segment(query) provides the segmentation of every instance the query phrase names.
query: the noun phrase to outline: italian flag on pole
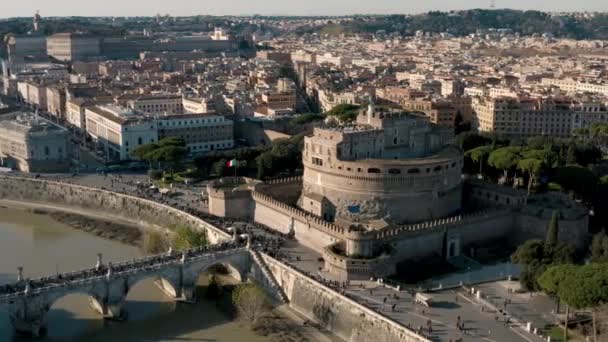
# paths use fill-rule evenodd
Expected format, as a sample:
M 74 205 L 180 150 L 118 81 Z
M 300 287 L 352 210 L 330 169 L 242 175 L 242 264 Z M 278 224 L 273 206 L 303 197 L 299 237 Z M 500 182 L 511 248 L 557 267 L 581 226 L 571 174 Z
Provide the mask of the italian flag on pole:
M 235 159 L 233 159 L 227 162 L 227 167 L 237 167 L 237 160 Z

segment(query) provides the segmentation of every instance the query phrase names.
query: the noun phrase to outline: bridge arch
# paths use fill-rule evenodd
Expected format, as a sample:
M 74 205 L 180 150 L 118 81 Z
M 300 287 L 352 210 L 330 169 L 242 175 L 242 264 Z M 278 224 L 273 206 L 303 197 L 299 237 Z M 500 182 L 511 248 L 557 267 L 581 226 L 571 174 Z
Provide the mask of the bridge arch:
M 54 294 L 50 296 L 46 296 L 46 304 L 43 309 L 45 310 L 41 316 L 43 324 L 40 328 L 40 333 L 55 338 L 72 338 L 88 331 L 97 330 L 101 329 L 104 325 L 103 321 L 105 316 L 102 301 L 96 294 L 85 291 L 75 291 Z M 34 307 L 28 306 L 31 310 Z
M 52 308 L 55 304 L 68 297 L 73 296 L 79 296 L 86 297 L 89 302 L 89 306 L 103 317 L 104 313 L 104 309 L 103 302 L 100 295 L 94 290 L 89 290 L 79 289 L 79 290 L 54 293 L 46 296 L 45 304 L 45 308 L 48 313 Z
M 125 301 L 134 288 L 146 281 L 152 280 L 157 287 L 167 296 L 174 299 L 180 297 L 180 291 L 181 289 L 179 269 L 173 270 L 170 269 L 156 273 L 151 272 L 147 272 L 143 274 L 136 274 L 131 276 L 127 279 L 124 297 Z
M 235 266 L 231 262 L 219 261 L 217 262 L 208 264 L 198 268 L 198 271 L 196 272 L 197 278 L 202 274 L 206 272 L 211 271 L 215 269 L 225 269 L 231 277 L 235 278 L 238 282 L 242 282 L 246 279 L 244 274 Z

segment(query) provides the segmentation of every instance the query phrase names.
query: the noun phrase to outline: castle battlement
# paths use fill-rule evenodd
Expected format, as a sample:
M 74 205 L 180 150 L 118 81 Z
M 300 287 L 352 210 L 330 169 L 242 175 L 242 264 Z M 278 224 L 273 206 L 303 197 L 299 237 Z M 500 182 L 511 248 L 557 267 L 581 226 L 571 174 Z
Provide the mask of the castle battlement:
M 345 237 L 345 230 L 344 228 L 329 222 L 325 221 L 321 218 L 303 210 L 281 202 L 269 196 L 254 190 L 251 195 L 255 201 L 282 211 L 298 219 L 305 221 L 313 228 L 327 232 L 336 237 L 342 239 Z
M 495 210 L 485 210 L 466 215 L 459 215 L 415 224 L 405 225 L 389 228 L 375 232 L 368 233 L 378 240 L 389 239 L 419 232 L 455 227 L 461 225 L 465 225 L 491 216 L 494 217 L 511 214 L 513 210 L 507 209 L 499 209 Z

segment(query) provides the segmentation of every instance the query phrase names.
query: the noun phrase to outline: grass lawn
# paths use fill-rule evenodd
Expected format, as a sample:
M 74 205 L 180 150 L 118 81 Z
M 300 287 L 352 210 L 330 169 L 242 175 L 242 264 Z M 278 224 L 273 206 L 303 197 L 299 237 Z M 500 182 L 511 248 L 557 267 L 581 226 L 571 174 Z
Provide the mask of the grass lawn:
M 551 341 L 554 342 L 564 342 L 568 341 L 564 339 L 564 332 L 562 328 L 558 326 L 552 326 L 546 330 L 546 334 L 551 337 Z M 570 337 L 568 340 L 572 340 Z

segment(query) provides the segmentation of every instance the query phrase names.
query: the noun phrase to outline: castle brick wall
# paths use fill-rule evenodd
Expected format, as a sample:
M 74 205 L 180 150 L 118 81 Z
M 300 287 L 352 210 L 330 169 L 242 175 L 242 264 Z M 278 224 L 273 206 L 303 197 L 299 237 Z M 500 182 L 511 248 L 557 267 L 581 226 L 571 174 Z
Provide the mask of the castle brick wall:
M 353 215 L 349 212 L 349 207 L 358 206 L 360 211 L 355 215 L 363 219 L 387 218 L 395 222 L 418 222 L 450 215 L 460 210 L 462 201 L 461 172 L 461 155 L 454 153 L 453 157 L 439 158 L 435 160 L 414 160 L 406 165 L 400 164 L 376 164 L 369 162 L 339 162 L 335 165 L 318 166 L 304 160 L 305 170 L 303 180 L 303 194 L 312 193 L 326 197 L 333 207 L 328 211 L 334 217 L 348 217 Z M 407 173 L 415 169 L 418 174 Z M 368 173 L 369 169 L 378 173 Z M 394 175 L 390 172 L 400 172 Z
M 262 256 L 272 274 L 284 291 L 290 301 L 289 306 L 304 316 L 320 325 L 324 328 L 331 331 L 343 340 L 351 342 L 391 342 L 395 341 L 410 342 L 427 342 L 428 340 L 389 318 L 364 306 L 324 285 L 304 275 L 297 270 L 279 262 L 266 254 Z

